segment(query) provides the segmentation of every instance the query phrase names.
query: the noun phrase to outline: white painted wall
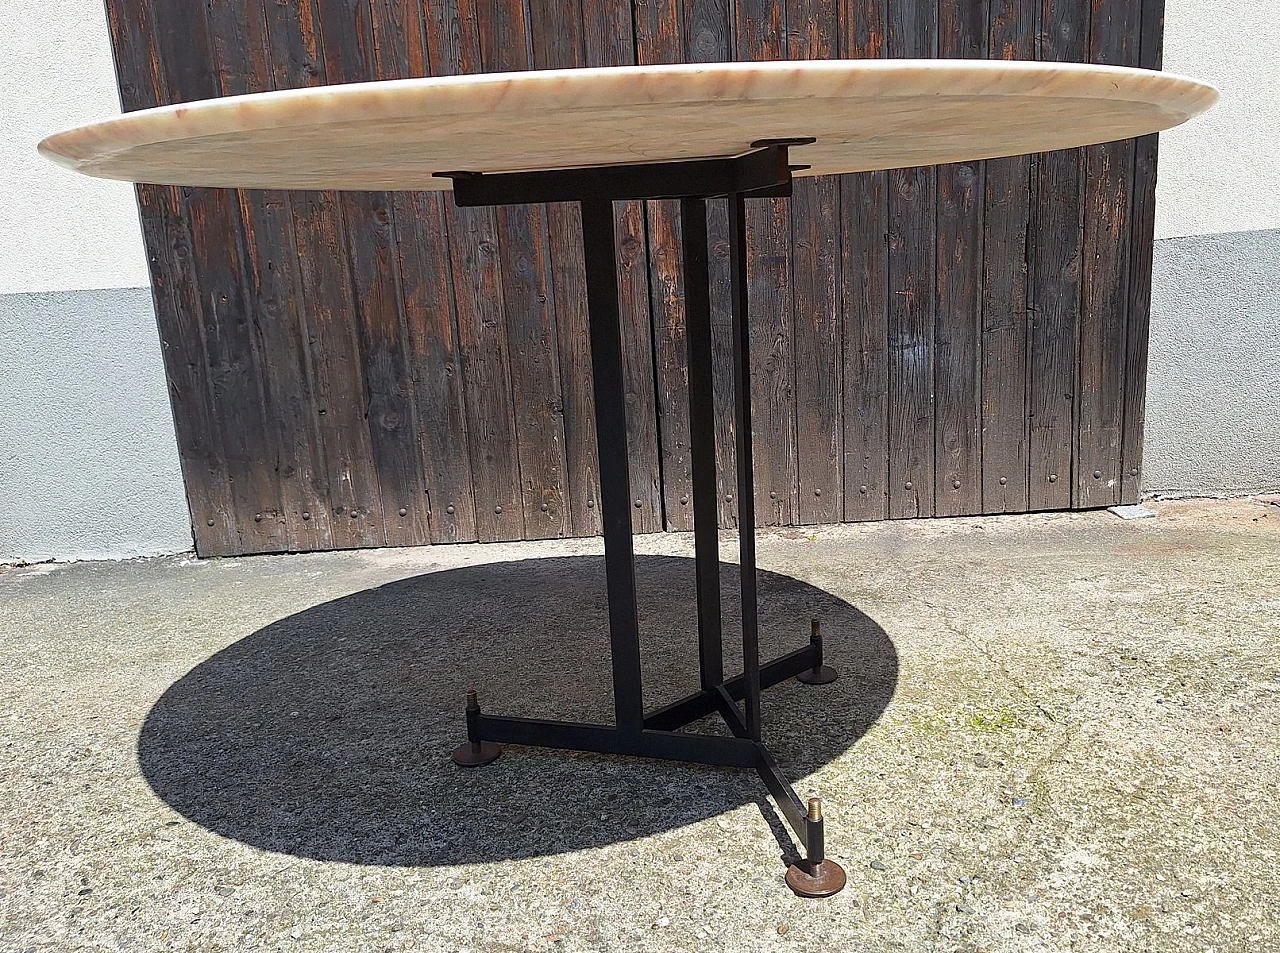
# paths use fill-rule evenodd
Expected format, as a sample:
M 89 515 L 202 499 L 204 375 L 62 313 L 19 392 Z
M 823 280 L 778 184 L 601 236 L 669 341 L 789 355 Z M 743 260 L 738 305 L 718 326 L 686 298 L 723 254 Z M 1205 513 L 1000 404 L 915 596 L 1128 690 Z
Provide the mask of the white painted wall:
M 0 0 L 0 263 L 0 486 L 5 498 L 0 520 L 0 561 L 124 557 L 190 550 L 192 537 L 164 377 L 133 188 L 129 184 L 80 176 L 39 157 L 35 144 L 47 134 L 120 112 L 103 0 Z
M 34 145 L 47 134 L 120 113 L 103 0 L 0 0 L 0 96 L 4 117 L 0 137 L 0 293 L 146 286 L 148 277 L 133 188 L 129 184 L 86 177 L 54 165 L 38 155 Z
M 1166 0 L 1164 69 L 1212 82 L 1223 93 L 1220 103 L 1207 114 L 1161 135 L 1157 195 L 1156 238 L 1280 228 L 1280 67 L 1276 61 L 1276 45 L 1280 37 L 1280 2 L 1276 0 Z

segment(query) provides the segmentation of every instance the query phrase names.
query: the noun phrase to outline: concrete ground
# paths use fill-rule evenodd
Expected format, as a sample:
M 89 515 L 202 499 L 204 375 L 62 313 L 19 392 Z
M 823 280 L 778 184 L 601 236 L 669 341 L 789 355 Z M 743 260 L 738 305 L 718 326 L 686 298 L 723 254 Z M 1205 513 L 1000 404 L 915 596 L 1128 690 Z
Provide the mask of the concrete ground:
M 601 549 L 595 540 L 207 560 L 181 558 L 9 568 L 0 583 L 0 950 L 579 951 L 1264 951 L 1280 945 L 1280 506 L 1243 502 L 1159 504 L 1159 518 L 1127 522 L 1105 512 L 889 523 L 760 534 L 763 642 L 774 653 L 804 644 L 810 616 L 821 617 L 840 680 L 829 686 L 778 685 L 765 696 L 766 738 L 802 793 L 826 798 L 829 852 L 849 871 L 847 890 L 825 901 L 799 900 L 784 887 L 782 858 L 792 847 L 752 773 L 510 747 L 492 767 L 463 772 L 447 756 L 462 737 L 462 694 L 474 684 L 491 711 L 604 721 L 610 710 Z M 680 695 L 693 682 L 691 539 L 644 538 L 639 568 L 649 701 Z

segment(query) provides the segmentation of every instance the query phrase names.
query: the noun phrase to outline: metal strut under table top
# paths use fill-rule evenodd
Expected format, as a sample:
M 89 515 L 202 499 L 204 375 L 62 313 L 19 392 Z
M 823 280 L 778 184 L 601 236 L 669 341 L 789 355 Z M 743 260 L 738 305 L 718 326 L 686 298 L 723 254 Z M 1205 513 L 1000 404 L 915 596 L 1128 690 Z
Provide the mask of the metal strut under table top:
M 577 201 L 581 208 L 599 460 L 615 710 L 615 726 L 493 716 L 481 712 L 475 691 L 467 693 L 467 740 L 452 755 L 460 766 L 488 765 L 500 755 L 502 742 L 757 769 L 807 855 L 787 870 L 787 883 L 798 895 L 827 897 L 843 888 L 846 878 L 841 866 L 825 857 L 821 799 L 803 804 L 761 740 L 760 690 L 793 676 L 812 685 L 833 681 L 838 673 L 823 664 L 822 638 L 815 619 L 809 645 L 761 666 L 758 648 L 745 213 L 745 197 L 790 197 L 793 167 L 788 164 L 788 147 L 813 140 L 765 140 L 738 157 L 514 173 L 447 172 L 458 207 Z M 635 575 L 613 201 L 662 198 L 681 199 L 701 689 L 689 696 L 646 714 L 643 707 Z M 729 212 L 733 365 L 744 672 L 726 680 L 722 652 L 706 199 L 727 196 Z M 722 715 L 734 738 L 681 732 L 677 730 L 714 712 Z

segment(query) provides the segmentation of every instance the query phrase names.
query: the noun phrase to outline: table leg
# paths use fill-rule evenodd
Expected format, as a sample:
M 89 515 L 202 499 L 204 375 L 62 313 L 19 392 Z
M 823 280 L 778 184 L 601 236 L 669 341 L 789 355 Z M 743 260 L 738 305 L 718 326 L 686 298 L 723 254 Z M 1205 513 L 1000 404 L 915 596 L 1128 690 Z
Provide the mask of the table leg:
M 792 677 L 814 684 L 832 680 L 837 674 L 824 664 L 820 623 L 813 619 L 810 644 L 761 666 L 759 657 L 752 442 L 745 193 L 729 191 L 753 176 L 763 177 L 754 195 L 789 194 L 789 168 L 785 164 L 785 143 L 759 143 L 761 152 L 713 166 L 709 177 L 718 184 L 690 190 L 687 162 L 661 171 L 649 166 L 496 175 L 454 174 L 455 200 L 466 205 L 572 199 L 580 201 L 595 402 L 615 713 L 614 726 L 483 715 L 475 691 L 467 697 L 467 742 L 454 752 L 454 761 L 468 767 L 489 763 L 502 753 L 498 743 L 546 746 L 717 765 L 755 768 L 805 851 L 807 857 L 788 868 L 787 883 L 801 896 L 827 896 L 844 886 L 844 871 L 826 856 L 821 800 L 801 801 L 762 740 L 761 689 Z M 623 367 L 613 202 L 636 189 L 638 178 L 649 183 L 638 197 L 680 196 L 684 260 L 691 461 L 694 503 L 700 690 L 645 715 L 643 705 Z M 729 194 L 731 297 L 743 664 L 742 675 L 725 679 L 722 640 L 706 196 Z M 719 714 L 734 737 L 686 733 L 679 729 L 711 714 Z
M 641 732 L 644 718 L 632 530 L 624 368 L 622 354 L 613 203 L 609 198 L 582 200 L 582 224 L 592 359 L 612 662 L 616 727 L 626 735 Z

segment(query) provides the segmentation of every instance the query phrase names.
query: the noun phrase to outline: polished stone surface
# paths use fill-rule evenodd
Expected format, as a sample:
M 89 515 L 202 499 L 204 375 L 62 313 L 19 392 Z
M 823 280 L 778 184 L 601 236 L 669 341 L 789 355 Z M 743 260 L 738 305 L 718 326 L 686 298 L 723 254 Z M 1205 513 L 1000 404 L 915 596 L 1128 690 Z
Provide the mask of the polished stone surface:
M 272 92 L 144 110 L 54 135 L 39 146 L 53 160 L 90 175 L 144 182 L 228 187 L 374 189 L 448 189 L 451 183 L 434 175 L 455 170 L 486 172 L 600 165 L 741 154 L 760 138 L 816 137 L 816 143 L 792 150 L 792 161 L 812 167 L 801 174 L 830 174 L 987 158 L 1065 148 L 1136 136 L 1171 128 L 1209 108 L 1219 98 L 1213 87 L 1188 78 L 1132 68 L 1050 63 L 972 60 L 835 60 L 676 65 L 540 71 L 401 80 Z

